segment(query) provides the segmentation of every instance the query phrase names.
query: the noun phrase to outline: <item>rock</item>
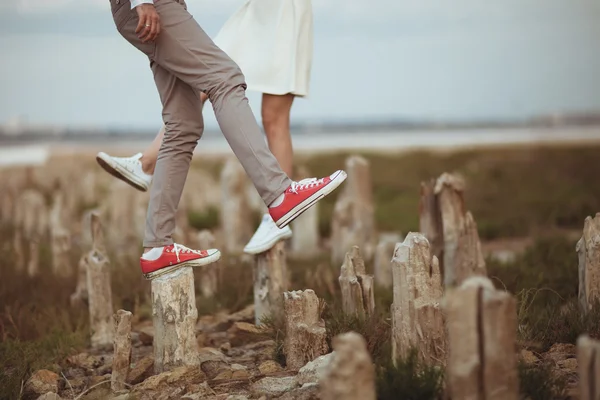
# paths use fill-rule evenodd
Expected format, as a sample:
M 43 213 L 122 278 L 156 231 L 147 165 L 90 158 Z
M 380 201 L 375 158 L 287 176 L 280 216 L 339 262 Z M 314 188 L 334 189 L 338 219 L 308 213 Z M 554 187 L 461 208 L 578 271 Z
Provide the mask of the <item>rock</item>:
M 296 381 L 296 377 L 290 376 L 292 377 L 282 377 L 278 378 L 274 377 L 266 377 L 254 383 L 251 387 L 251 389 L 254 395 L 265 395 L 269 397 L 275 397 L 280 396 L 285 393 L 297 387 Z
M 49 392 L 37 398 L 37 400 L 62 400 L 62 399 L 59 395 L 55 393 Z
M 273 360 L 268 360 L 260 364 L 258 368 L 261 374 L 263 375 L 267 375 L 275 373 L 283 370 L 282 366 L 280 364 Z
M 141 342 L 144 346 L 151 346 L 153 343 L 154 333 L 154 329 L 151 327 L 143 327 L 138 333 L 138 337 Z
M 146 356 L 137 362 L 130 371 L 128 377 L 128 383 L 135 385 L 143 381 L 149 377 L 153 374 L 154 360 L 153 356 Z
M 232 372 L 230 366 L 225 362 L 218 360 L 209 360 L 201 363 L 201 368 L 208 378 L 209 379 L 231 379 Z
M 233 324 L 227 331 L 230 343 L 230 345 L 236 347 L 240 346 L 249 342 L 253 342 L 260 341 L 266 339 L 266 337 L 263 332 L 253 324 L 245 322 L 234 322 Z
M 531 351 L 524 349 L 520 351 L 520 354 L 521 358 L 525 364 L 530 365 L 534 364 L 538 362 L 538 358 Z
M 249 378 L 250 375 L 249 375 L 247 367 L 244 366 L 239 364 L 233 364 L 231 365 L 232 375 L 232 379 L 245 379 Z
M 220 361 L 227 362 L 228 358 L 220 351 L 214 348 L 210 347 L 204 347 L 199 350 L 199 360 L 201 364 L 206 361 Z
M 38 397 L 43 394 L 47 394 L 48 392 L 57 393 L 58 391 L 58 386 L 59 378 L 58 374 L 48 370 L 38 370 L 29 378 L 25 384 L 24 389 L 24 393 L 30 397 Z
M 158 392 L 171 387 L 185 387 L 194 384 L 199 384 L 206 381 L 206 374 L 197 366 L 181 366 L 170 371 L 149 377 L 140 384 L 135 387 L 134 392 Z
M 313 383 L 318 383 L 326 371 L 335 353 L 333 352 L 328 354 L 321 356 L 312 361 L 308 363 L 298 371 L 297 380 L 298 385 L 302 386 L 303 385 Z
M 197 385 L 193 385 L 189 388 L 188 392 L 181 399 L 193 400 L 199 400 L 204 399 L 208 396 L 215 395 L 215 393 L 210 387 L 206 381 L 201 384 Z
M 221 350 L 224 354 L 228 354 L 231 349 L 232 348 L 231 343 L 227 342 L 220 346 L 220 352 Z
M 89 380 L 88 384 L 91 386 L 97 385 L 101 383 L 109 383 L 111 379 L 111 375 L 109 374 L 101 376 L 93 376 L 89 378 Z
M 318 384 L 314 383 L 310 383 L 304 385 L 301 387 L 285 393 L 284 395 L 278 398 L 278 400 L 320 400 L 319 392 L 319 388 Z
M 569 358 L 562 361 L 558 362 L 558 365 L 563 369 L 569 372 L 571 372 L 576 373 L 578 368 L 578 363 L 576 358 Z
M 549 350 L 545 355 L 546 358 L 550 359 L 555 362 L 557 362 L 571 358 L 576 356 L 576 346 L 572 344 L 555 343 Z
M 67 358 L 67 363 L 75 367 L 84 369 L 89 370 L 97 368 L 102 365 L 101 360 L 97 357 L 88 354 L 84 352 Z
M 230 395 L 225 399 L 228 400 L 248 400 L 250 399 L 246 396 L 242 395 Z
M 84 390 L 87 385 L 88 379 L 85 377 L 79 377 L 67 381 L 65 389 L 69 390 L 70 391 L 72 390 L 76 392 L 80 392 Z

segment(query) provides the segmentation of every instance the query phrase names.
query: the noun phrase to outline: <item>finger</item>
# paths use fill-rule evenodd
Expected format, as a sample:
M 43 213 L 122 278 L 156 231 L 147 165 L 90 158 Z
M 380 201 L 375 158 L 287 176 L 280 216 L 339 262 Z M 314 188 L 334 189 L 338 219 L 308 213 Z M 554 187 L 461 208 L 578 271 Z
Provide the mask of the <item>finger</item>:
M 142 32 L 139 36 L 143 41 L 146 41 L 148 38 L 151 32 L 152 27 L 151 22 L 149 19 L 147 19 Z
M 139 21 L 135 31 L 136 34 L 140 32 L 145 26 L 147 18 L 146 14 L 144 13 L 142 13 L 139 17 Z
M 160 32 L 160 22 L 158 17 L 153 21 L 152 25 L 152 29 L 151 40 L 155 40 Z

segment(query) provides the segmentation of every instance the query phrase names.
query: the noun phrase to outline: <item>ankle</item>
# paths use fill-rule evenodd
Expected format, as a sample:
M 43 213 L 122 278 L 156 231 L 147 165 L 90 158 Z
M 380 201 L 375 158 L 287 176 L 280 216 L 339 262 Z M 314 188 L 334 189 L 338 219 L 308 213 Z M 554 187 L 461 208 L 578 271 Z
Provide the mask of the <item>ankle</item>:
M 155 160 L 151 160 L 150 157 L 149 157 L 145 155 L 141 155 L 143 156 L 139 159 L 142 165 L 142 171 L 147 174 L 149 175 L 153 175 L 155 168 L 156 163 Z

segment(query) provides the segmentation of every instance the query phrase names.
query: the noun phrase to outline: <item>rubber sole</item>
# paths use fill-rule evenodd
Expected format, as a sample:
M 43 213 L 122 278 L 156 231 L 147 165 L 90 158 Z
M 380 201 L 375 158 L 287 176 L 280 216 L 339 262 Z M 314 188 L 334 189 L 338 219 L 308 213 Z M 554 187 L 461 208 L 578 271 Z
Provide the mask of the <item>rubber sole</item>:
M 288 239 L 292 237 L 292 232 L 288 233 L 276 236 L 261 246 L 255 248 L 249 249 L 244 248 L 244 253 L 254 255 L 260 254 L 269 250 L 275 246 L 279 241 Z
M 277 221 L 275 223 L 280 229 L 286 226 L 317 202 L 332 192 L 346 180 L 347 176 L 346 171 L 341 171 L 330 183 L 295 207 Z
M 148 280 L 152 280 L 164 275 L 185 267 L 196 267 L 208 265 L 213 263 L 219 260 L 222 252 L 218 251 L 210 256 L 199 259 L 184 262 L 167 267 L 161 269 L 147 274 L 143 274 L 144 278 Z
M 113 176 L 123 181 L 138 190 L 144 192 L 148 191 L 148 185 L 141 181 L 133 174 L 116 163 L 107 155 L 104 158 L 104 153 L 99 153 L 96 157 L 98 164 L 107 172 Z

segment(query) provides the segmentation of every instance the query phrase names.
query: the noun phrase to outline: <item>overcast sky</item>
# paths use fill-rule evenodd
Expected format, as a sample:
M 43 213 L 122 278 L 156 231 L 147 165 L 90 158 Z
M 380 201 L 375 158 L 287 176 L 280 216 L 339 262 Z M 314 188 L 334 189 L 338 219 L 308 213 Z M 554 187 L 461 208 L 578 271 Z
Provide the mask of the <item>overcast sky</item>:
M 600 111 L 600 0 L 313 0 L 315 24 L 315 48 L 310 98 L 296 101 L 293 111 L 293 121 L 388 119 L 393 118 L 450 120 L 497 119 L 516 119 L 557 112 Z M 116 32 L 111 18 L 109 0 L 0 0 L 0 125 L 17 116 L 26 116 L 30 122 L 67 125 L 96 125 L 109 127 L 158 128 L 161 122 L 160 104 L 147 59 Z M 189 10 L 210 35 L 214 36 L 227 19 L 245 0 L 188 0 Z M 253 109 L 258 114 L 260 110 L 260 95 L 248 92 Z M 212 110 L 208 106 L 204 112 L 207 126 L 216 126 Z

